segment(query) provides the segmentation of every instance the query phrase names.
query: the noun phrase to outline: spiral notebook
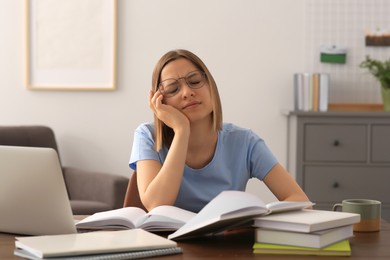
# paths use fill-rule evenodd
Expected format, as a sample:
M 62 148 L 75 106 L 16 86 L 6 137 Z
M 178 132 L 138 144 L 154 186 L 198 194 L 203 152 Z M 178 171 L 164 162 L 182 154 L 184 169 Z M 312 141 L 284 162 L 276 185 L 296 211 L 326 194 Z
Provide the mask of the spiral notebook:
M 132 259 L 129 257 L 138 258 L 148 256 L 154 256 L 181 252 L 176 242 L 169 240 L 165 238 L 141 229 L 131 229 L 133 230 L 113 231 L 101 231 L 85 233 L 58 235 L 35 236 L 21 237 L 16 237 L 14 254 L 20 256 L 26 257 L 30 259 L 74 259 Z
M 116 260 L 135 259 L 146 258 L 160 256 L 178 254 L 182 253 L 182 249 L 179 247 L 170 247 L 172 248 L 167 248 L 146 250 L 129 252 L 113 253 L 100 254 L 79 256 L 58 257 L 52 258 L 41 258 L 37 257 L 22 249 L 15 249 L 14 254 L 17 256 L 33 260 L 42 260 L 47 259 L 54 260 Z

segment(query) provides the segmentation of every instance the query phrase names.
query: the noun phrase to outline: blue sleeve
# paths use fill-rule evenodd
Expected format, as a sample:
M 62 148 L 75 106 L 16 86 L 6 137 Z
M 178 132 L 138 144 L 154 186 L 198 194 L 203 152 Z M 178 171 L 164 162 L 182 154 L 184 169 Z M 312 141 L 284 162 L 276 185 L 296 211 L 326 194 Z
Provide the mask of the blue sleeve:
M 253 177 L 263 180 L 265 177 L 278 161 L 266 144 L 265 141 L 255 134 L 254 132 L 250 131 L 250 142 L 251 144 L 249 148 L 248 162 L 251 175 Z
M 154 146 L 153 131 L 153 126 L 149 124 L 141 124 L 135 131 L 133 140 L 133 144 L 129 163 L 129 167 L 134 170 L 136 170 L 136 165 L 137 161 L 142 160 L 159 160 L 158 152 L 155 151 Z

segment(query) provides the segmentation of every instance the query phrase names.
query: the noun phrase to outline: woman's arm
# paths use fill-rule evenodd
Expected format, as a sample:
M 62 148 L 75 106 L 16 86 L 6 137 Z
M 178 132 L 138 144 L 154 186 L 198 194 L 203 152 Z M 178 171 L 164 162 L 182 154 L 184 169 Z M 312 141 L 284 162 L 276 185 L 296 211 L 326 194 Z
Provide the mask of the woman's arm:
M 297 183 L 281 165 L 278 162 L 270 171 L 263 180 L 266 185 L 277 198 L 282 201 L 309 201 L 308 197 Z
M 171 106 L 162 103 L 162 95 L 157 91 L 154 95 L 151 91 L 150 96 L 150 106 L 157 117 L 167 125 L 172 128 L 175 134 L 166 158 L 162 166 L 159 161 L 151 160 L 137 161 L 137 180 L 141 201 L 148 210 L 160 205 L 173 205 L 178 194 L 182 178 L 187 153 L 188 143 L 190 132 L 189 120 L 184 114 Z
M 160 162 L 153 160 L 145 160 L 137 162 L 137 182 L 141 200 L 145 207 L 150 210 L 159 205 L 173 205 L 176 199 L 180 186 L 183 174 L 188 141 L 186 141 L 184 136 L 180 135 L 175 135 L 163 166 Z

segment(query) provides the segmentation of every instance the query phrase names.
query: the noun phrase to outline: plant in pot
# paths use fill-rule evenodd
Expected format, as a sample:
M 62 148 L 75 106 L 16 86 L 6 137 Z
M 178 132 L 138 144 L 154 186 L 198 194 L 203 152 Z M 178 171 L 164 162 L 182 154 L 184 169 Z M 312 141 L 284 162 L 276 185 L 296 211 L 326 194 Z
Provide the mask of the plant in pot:
M 370 56 L 366 56 L 366 58 L 360 65 L 361 68 L 365 68 L 380 82 L 382 98 L 384 107 L 384 111 L 390 111 L 390 59 L 383 61 L 378 60 L 370 58 Z

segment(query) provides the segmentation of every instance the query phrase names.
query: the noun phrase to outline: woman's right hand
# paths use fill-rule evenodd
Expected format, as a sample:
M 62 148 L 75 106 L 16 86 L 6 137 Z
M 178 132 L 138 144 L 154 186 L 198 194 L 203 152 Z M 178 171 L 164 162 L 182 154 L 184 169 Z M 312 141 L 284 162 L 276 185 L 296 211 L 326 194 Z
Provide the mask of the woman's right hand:
M 138 181 L 137 181 L 141 199 L 145 207 L 150 210 L 159 205 L 174 205 L 179 191 L 182 179 L 187 152 L 190 132 L 190 125 L 189 120 L 186 115 L 176 108 L 171 105 L 164 104 L 162 95 L 158 90 L 155 94 L 151 89 L 149 99 L 149 105 L 156 117 L 163 122 L 175 132 L 174 136 L 163 165 L 159 161 L 151 160 L 141 160 L 137 162 Z
M 168 126 L 176 132 L 180 129 L 184 127 L 189 127 L 189 120 L 186 115 L 173 106 L 169 105 L 163 103 L 163 95 L 158 91 L 154 92 L 150 89 L 149 96 L 149 105 L 155 115 Z

